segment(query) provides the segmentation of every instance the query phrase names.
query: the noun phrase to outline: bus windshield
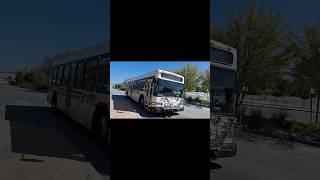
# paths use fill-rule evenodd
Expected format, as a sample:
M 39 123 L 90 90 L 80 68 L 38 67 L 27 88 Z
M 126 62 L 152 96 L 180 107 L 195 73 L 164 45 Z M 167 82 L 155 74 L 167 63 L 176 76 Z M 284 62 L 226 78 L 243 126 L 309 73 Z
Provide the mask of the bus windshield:
M 184 85 L 183 84 L 169 81 L 160 79 L 159 78 L 157 82 L 156 95 L 159 96 L 167 96 L 182 97 Z
M 212 67 L 212 77 L 211 77 L 213 84 L 211 87 L 212 89 L 211 91 L 213 95 L 211 96 L 213 104 L 213 112 L 220 114 L 233 114 L 234 112 L 234 100 L 233 96 L 235 77 L 235 71 L 222 69 L 216 67 Z

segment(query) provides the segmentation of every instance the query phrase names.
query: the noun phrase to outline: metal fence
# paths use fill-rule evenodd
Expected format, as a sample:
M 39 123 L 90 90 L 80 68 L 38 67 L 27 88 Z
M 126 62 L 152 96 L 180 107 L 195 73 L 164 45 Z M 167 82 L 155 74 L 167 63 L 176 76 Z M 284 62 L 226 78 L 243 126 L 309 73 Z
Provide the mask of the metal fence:
M 245 115 L 249 115 L 253 110 L 260 110 L 263 116 L 267 118 L 271 117 L 274 114 L 280 112 L 286 112 L 286 120 L 295 120 L 303 122 L 315 122 L 316 116 L 316 99 L 313 99 L 313 103 L 312 114 L 310 108 L 311 99 L 304 100 L 300 98 L 296 97 L 281 97 L 267 96 L 269 97 L 263 96 L 249 96 L 245 98 L 245 99 L 242 105 L 242 109 L 244 110 Z M 320 119 L 320 113 L 319 116 Z
M 185 96 L 186 98 L 190 97 L 194 99 L 197 98 L 201 99 L 199 100 L 204 100 L 210 102 L 210 93 L 198 92 L 186 92 Z

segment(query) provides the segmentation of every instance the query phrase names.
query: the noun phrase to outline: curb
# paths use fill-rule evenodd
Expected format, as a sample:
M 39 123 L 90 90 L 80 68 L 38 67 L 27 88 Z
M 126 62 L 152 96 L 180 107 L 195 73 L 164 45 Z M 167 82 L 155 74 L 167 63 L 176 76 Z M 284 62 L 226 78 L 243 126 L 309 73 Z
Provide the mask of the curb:
M 315 146 L 320 147 L 320 142 L 313 141 L 309 141 L 301 139 L 298 138 L 293 136 L 289 136 L 287 140 L 288 141 L 295 142 L 303 144 Z M 277 138 L 281 138 L 280 136 L 273 134 L 265 133 L 254 130 L 250 130 L 246 129 L 247 130 L 242 130 L 244 131 L 259 135 L 265 136 L 268 137 Z
M 320 142 L 311 141 L 307 141 L 293 137 L 292 136 L 292 140 L 299 143 L 310 145 L 320 147 Z
M 195 105 L 203 107 L 210 108 L 210 106 L 205 106 L 199 103 L 187 102 L 185 102 L 186 104 Z

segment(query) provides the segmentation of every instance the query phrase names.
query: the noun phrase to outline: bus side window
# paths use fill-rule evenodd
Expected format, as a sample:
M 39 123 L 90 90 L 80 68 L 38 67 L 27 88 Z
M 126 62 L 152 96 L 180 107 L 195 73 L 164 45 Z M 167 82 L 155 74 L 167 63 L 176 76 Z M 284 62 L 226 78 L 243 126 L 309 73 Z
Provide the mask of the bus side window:
M 54 78 L 54 84 L 57 85 L 58 77 L 58 75 L 60 67 L 58 66 L 56 66 L 57 68 Z
M 51 84 L 55 84 L 57 71 L 57 66 L 53 66 L 55 67 L 52 69 L 54 69 L 52 75 L 51 80 Z
M 77 70 L 75 82 L 75 88 L 80 89 L 82 84 L 83 76 L 83 63 L 84 65 L 83 61 L 79 61 L 77 64 Z
M 137 87 L 136 87 L 139 91 L 140 89 L 140 80 L 137 80 Z
M 75 62 L 73 62 L 71 66 L 71 74 L 70 72 L 71 76 L 70 81 L 70 86 L 73 87 L 74 87 L 75 83 L 76 73 L 77 63 Z
M 49 78 L 49 83 L 52 84 L 53 84 L 54 75 L 56 68 L 56 66 L 55 66 L 53 67 L 52 67 Z
M 100 93 L 107 93 L 107 87 L 108 89 L 107 85 L 108 81 L 107 83 L 109 76 L 108 78 L 107 67 L 107 57 L 101 57 L 99 62 L 98 75 L 97 80 L 96 91 Z
M 63 86 L 67 87 L 69 85 L 70 77 L 70 64 L 66 64 L 64 70 L 63 77 L 64 75 L 63 80 Z
M 141 90 L 144 90 L 142 89 L 146 87 L 147 78 L 144 78 L 142 81 L 142 85 Z
M 60 79 L 60 85 L 63 86 L 64 84 L 64 78 L 66 69 L 66 65 L 63 65 L 61 78 Z
M 59 69 L 57 79 L 57 83 L 55 84 L 60 85 L 61 85 L 61 82 L 63 70 L 63 65 L 60 65 L 58 69 Z
M 84 79 L 83 89 L 85 90 L 92 91 L 95 89 L 96 80 L 97 70 L 98 57 L 94 57 L 87 60 L 86 65 Z

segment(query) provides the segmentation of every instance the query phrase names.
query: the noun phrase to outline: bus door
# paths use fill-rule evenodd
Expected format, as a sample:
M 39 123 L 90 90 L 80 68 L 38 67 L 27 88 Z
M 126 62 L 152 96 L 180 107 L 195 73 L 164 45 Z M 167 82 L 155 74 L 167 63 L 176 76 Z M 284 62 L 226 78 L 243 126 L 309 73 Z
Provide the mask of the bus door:
M 148 108 L 151 104 L 153 89 L 153 79 L 148 79 L 146 85 L 146 102 L 148 106 Z

